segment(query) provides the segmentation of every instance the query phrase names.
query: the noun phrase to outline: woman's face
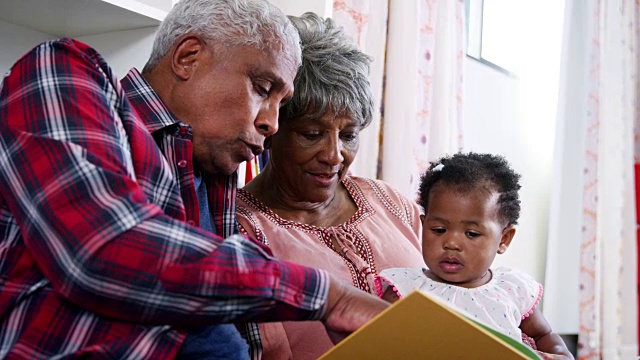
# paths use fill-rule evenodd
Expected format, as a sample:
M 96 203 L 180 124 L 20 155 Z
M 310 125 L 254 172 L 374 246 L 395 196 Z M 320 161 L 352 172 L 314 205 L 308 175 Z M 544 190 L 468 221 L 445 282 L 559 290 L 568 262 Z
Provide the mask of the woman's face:
M 307 118 L 289 119 L 280 123 L 280 130 L 270 138 L 270 163 L 279 187 L 286 190 L 286 194 L 291 200 L 299 202 L 319 203 L 328 201 L 333 197 L 339 184 L 346 174 L 357 152 L 359 145 L 359 134 L 360 128 L 356 121 L 350 116 L 335 116 L 331 113 L 327 113 L 318 118 Z

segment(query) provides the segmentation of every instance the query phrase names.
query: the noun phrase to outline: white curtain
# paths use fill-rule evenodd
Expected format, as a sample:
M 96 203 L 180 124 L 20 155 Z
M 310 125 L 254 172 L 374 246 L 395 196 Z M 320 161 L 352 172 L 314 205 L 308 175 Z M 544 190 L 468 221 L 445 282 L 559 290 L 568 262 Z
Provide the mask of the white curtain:
M 404 1 L 390 0 L 389 17 L 383 115 L 381 163 L 380 177 L 398 187 L 400 191 L 411 198 L 415 198 L 421 172 L 425 171 L 429 161 L 435 160 L 443 155 L 457 152 L 462 146 L 461 124 L 462 120 L 464 43 L 464 5 L 463 1 L 436 0 Z
M 364 52 L 374 57 L 371 77 L 377 104 L 381 110 L 381 114 L 376 114 L 370 127 L 361 133 L 361 146 L 352 169 L 353 174 L 367 177 L 380 178 L 389 182 L 410 198 L 415 198 L 420 173 L 428 166 L 428 162 L 446 154 L 454 153 L 462 146 L 461 123 L 462 119 L 464 42 L 464 2 L 459 0 L 425 0 L 415 1 L 391 0 L 387 2 L 362 0 L 334 0 L 333 17 L 349 33 Z
M 633 181 L 634 124 L 637 120 L 638 4 L 632 0 L 568 0 L 566 4 L 565 32 L 556 142 L 554 191 L 551 204 L 544 313 L 559 333 L 579 333 L 578 355 L 579 359 L 634 359 L 638 356 L 637 339 L 637 278 L 635 207 Z
M 375 100 L 375 110 L 371 124 L 360 135 L 360 148 L 350 171 L 356 175 L 369 178 L 376 178 L 378 170 L 378 158 L 380 145 L 381 105 L 387 35 L 388 1 L 350 0 L 334 0 L 332 17 L 338 25 L 343 26 L 346 32 L 358 46 L 361 51 L 373 57 L 370 76 Z

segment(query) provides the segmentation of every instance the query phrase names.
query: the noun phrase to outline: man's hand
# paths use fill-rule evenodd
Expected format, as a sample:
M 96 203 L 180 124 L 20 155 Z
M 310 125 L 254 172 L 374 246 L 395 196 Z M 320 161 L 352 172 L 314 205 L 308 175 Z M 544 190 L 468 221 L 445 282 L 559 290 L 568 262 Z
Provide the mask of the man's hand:
M 335 344 L 366 323 L 390 305 L 388 303 L 372 295 L 362 291 L 331 276 L 330 281 L 327 312 L 323 318 L 323 322 L 331 339 Z

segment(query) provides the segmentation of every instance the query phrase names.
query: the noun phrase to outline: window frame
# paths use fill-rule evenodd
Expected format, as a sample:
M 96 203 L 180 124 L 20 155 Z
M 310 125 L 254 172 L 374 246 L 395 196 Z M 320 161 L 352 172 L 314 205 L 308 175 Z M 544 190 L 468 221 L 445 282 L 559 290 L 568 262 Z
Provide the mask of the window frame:
M 484 18 L 484 0 L 465 0 L 465 5 L 466 45 L 465 43 L 467 57 L 507 75 L 514 78 L 518 78 L 517 74 L 502 67 L 482 57 L 483 22 Z

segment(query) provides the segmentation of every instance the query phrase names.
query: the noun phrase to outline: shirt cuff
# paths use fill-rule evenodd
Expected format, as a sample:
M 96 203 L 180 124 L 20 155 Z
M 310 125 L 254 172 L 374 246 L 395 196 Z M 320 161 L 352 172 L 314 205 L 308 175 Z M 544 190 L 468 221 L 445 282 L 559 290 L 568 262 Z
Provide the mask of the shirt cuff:
M 302 320 L 319 320 L 324 316 L 327 310 L 327 303 L 329 288 L 329 274 L 324 270 L 316 269 L 285 261 L 281 261 L 281 267 L 279 283 L 275 288 L 274 297 L 276 301 L 281 301 L 301 310 L 310 312 Z

